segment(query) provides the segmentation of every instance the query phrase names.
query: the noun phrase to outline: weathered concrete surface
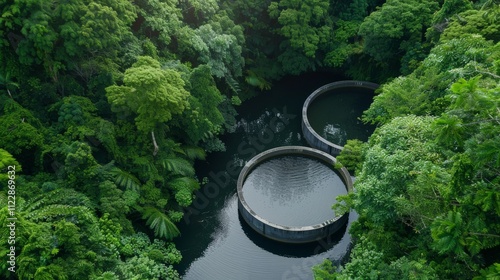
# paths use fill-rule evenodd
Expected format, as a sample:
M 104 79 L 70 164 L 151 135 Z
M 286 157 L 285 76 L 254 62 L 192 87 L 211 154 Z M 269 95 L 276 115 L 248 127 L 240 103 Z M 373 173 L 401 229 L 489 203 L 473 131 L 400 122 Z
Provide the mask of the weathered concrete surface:
M 305 156 L 311 157 L 319 160 L 327 165 L 332 166 L 337 162 L 335 158 L 329 154 L 312 148 L 299 146 L 284 146 L 265 151 L 259 154 L 246 163 L 240 173 L 237 183 L 237 192 L 239 200 L 238 204 L 238 208 L 244 220 L 257 232 L 269 238 L 279 241 L 291 243 L 303 243 L 310 242 L 321 239 L 337 231 L 347 222 L 348 214 L 343 215 L 316 225 L 297 227 L 288 227 L 284 225 L 275 224 L 258 215 L 248 206 L 243 195 L 243 185 L 247 176 L 254 167 L 260 163 L 276 156 L 290 155 Z M 344 167 L 337 171 L 339 171 L 347 191 L 350 192 L 354 189 L 350 174 Z
M 304 103 L 302 110 L 302 129 L 303 135 L 310 146 L 320 150 L 326 152 L 331 155 L 335 156 L 339 155 L 343 147 L 327 140 L 320 136 L 311 126 L 308 119 L 307 112 L 309 106 L 315 99 L 324 94 L 328 94 L 329 92 L 339 88 L 367 88 L 373 90 L 377 89 L 379 85 L 371 82 L 348 80 L 350 81 L 340 81 L 327 84 L 317 89 L 308 97 Z

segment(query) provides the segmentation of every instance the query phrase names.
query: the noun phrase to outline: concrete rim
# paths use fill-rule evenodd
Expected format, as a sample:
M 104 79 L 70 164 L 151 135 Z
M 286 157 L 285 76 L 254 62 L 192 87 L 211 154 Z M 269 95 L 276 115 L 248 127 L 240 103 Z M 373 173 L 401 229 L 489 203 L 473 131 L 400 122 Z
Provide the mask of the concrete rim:
M 245 211 L 265 226 L 285 232 L 297 232 L 320 231 L 325 227 L 334 223 L 348 220 L 347 219 L 347 213 L 322 223 L 308 226 L 297 227 L 293 226 L 290 227 L 273 223 L 256 214 L 247 203 L 243 195 L 243 185 L 246 178 L 256 165 L 270 158 L 282 155 L 295 155 L 312 157 L 319 160 L 328 165 L 333 166 L 337 161 L 334 157 L 329 154 L 313 148 L 298 146 L 282 146 L 265 151 L 257 155 L 247 162 L 241 171 L 237 183 L 237 193 L 239 201 L 238 207 L 240 211 Z M 284 238 L 278 238 L 267 235 L 255 228 L 250 221 L 249 222 L 244 214 L 243 217 L 247 223 L 258 232 L 269 238 L 284 242 L 299 243 L 304 243 L 314 241 L 327 236 L 316 238 L 309 240 L 296 240 Z M 350 175 L 346 168 L 338 169 L 348 193 L 353 191 L 353 184 Z M 334 232 L 329 232 L 330 234 Z
M 315 148 L 319 149 L 332 155 L 338 155 L 343 148 L 343 146 L 338 145 L 331 142 L 325 139 L 316 132 L 312 127 L 309 122 L 307 114 L 308 108 L 313 101 L 317 98 L 325 93 L 335 89 L 342 88 L 365 88 L 373 90 L 377 89 L 380 85 L 373 83 L 364 81 L 350 80 L 340 81 L 327 84 L 317 89 L 306 99 L 302 108 L 302 131 L 305 138 L 309 145 Z M 314 140 L 309 137 L 313 136 Z

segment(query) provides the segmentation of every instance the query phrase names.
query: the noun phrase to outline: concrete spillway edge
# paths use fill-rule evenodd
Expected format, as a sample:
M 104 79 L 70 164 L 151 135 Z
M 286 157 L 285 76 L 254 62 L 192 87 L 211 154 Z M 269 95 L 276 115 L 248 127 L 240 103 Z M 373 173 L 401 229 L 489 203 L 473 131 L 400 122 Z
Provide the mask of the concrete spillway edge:
M 373 90 L 377 89 L 379 85 L 371 82 L 350 80 L 348 81 L 340 81 L 327 84 L 317 89 L 306 99 L 302 108 L 302 132 L 307 142 L 310 146 L 325 152 L 331 155 L 335 156 L 339 155 L 343 147 L 327 140 L 320 136 L 312 127 L 309 122 L 307 112 L 310 105 L 315 99 L 324 94 L 339 88 L 365 88 Z
M 306 156 L 314 158 L 332 167 L 337 162 L 335 158 L 329 154 L 312 148 L 299 146 L 284 146 L 265 151 L 257 155 L 249 161 L 246 164 L 241 171 L 237 183 L 238 207 L 240 213 L 245 221 L 257 232 L 271 239 L 283 242 L 292 243 L 305 243 L 315 241 L 326 237 L 338 231 L 347 221 L 348 217 L 348 213 L 343 215 L 316 225 L 297 227 L 290 227 L 273 223 L 256 214 L 249 206 L 246 202 L 243 193 L 243 185 L 247 176 L 254 167 L 266 160 L 277 156 L 292 155 Z M 350 174 L 344 167 L 338 170 L 348 192 L 353 191 L 353 185 Z

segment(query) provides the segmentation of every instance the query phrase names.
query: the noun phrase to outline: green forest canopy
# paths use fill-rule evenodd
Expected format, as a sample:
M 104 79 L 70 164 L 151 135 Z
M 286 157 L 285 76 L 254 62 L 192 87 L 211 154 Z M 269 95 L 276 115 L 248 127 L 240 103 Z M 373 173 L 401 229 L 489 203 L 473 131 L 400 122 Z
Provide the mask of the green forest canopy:
M 194 160 L 203 160 L 207 152 L 224 150 L 224 144 L 217 136 L 233 129 L 237 105 L 285 76 L 320 70 L 342 72 L 351 77 L 383 84 L 363 120 L 379 125 L 368 143 L 350 142 L 352 154 L 342 155 L 357 173 L 356 192 L 343 198 L 345 206 L 353 207 L 361 216 L 350 230 L 356 242 L 349 262 L 337 270 L 328 261 L 313 269 L 316 279 L 431 279 L 492 279 L 500 275 L 499 255 L 500 231 L 500 132 L 499 89 L 500 67 L 500 6 L 496 0 L 480 1 L 355 0 L 351 1 L 297 0 L 265 1 L 147 0 L 3 1 L 0 7 L 0 127 L 1 205 L 7 205 L 7 166 L 16 165 L 17 266 L 15 275 L 8 271 L 8 264 L 2 262 L 0 274 L 5 278 L 13 275 L 19 279 L 176 279 L 180 276 L 173 266 L 182 259 L 173 239 L 181 233 L 176 226 L 200 185 L 193 166 Z M 1 227 L 0 252 L 7 255 L 9 228 Z M 7 224 L 8 208 L 0 209 L 0 222 Z

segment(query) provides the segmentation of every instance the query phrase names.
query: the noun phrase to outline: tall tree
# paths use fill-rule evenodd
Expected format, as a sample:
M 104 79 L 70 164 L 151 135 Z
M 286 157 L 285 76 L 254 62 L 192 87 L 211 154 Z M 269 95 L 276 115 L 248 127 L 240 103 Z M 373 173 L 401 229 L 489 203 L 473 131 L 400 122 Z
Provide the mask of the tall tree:
M 125 85 L 121 86 L 114 85 L 106 88 L 108 100 L 112 105 L 114 110 L 117 111 L 125 109 L 133 112 L 137 115 L 135 121 L 138 130 L 146 133 L 150 133 L 155 148 L 153 154 L 156 155 L 159 148 L 155 138 L 154 131 L 157 125 L 164 124 L 172 119 L 173 115 L 182 113 L 186 107 L 189 94 L 184 88 L 184 82 L 180 76 L 180 74 L 173 70 L 162 70 L 159 62 L 150 57 L 139 57 L 136 63 L 130 68 L 126 70 L 123 81 Z

